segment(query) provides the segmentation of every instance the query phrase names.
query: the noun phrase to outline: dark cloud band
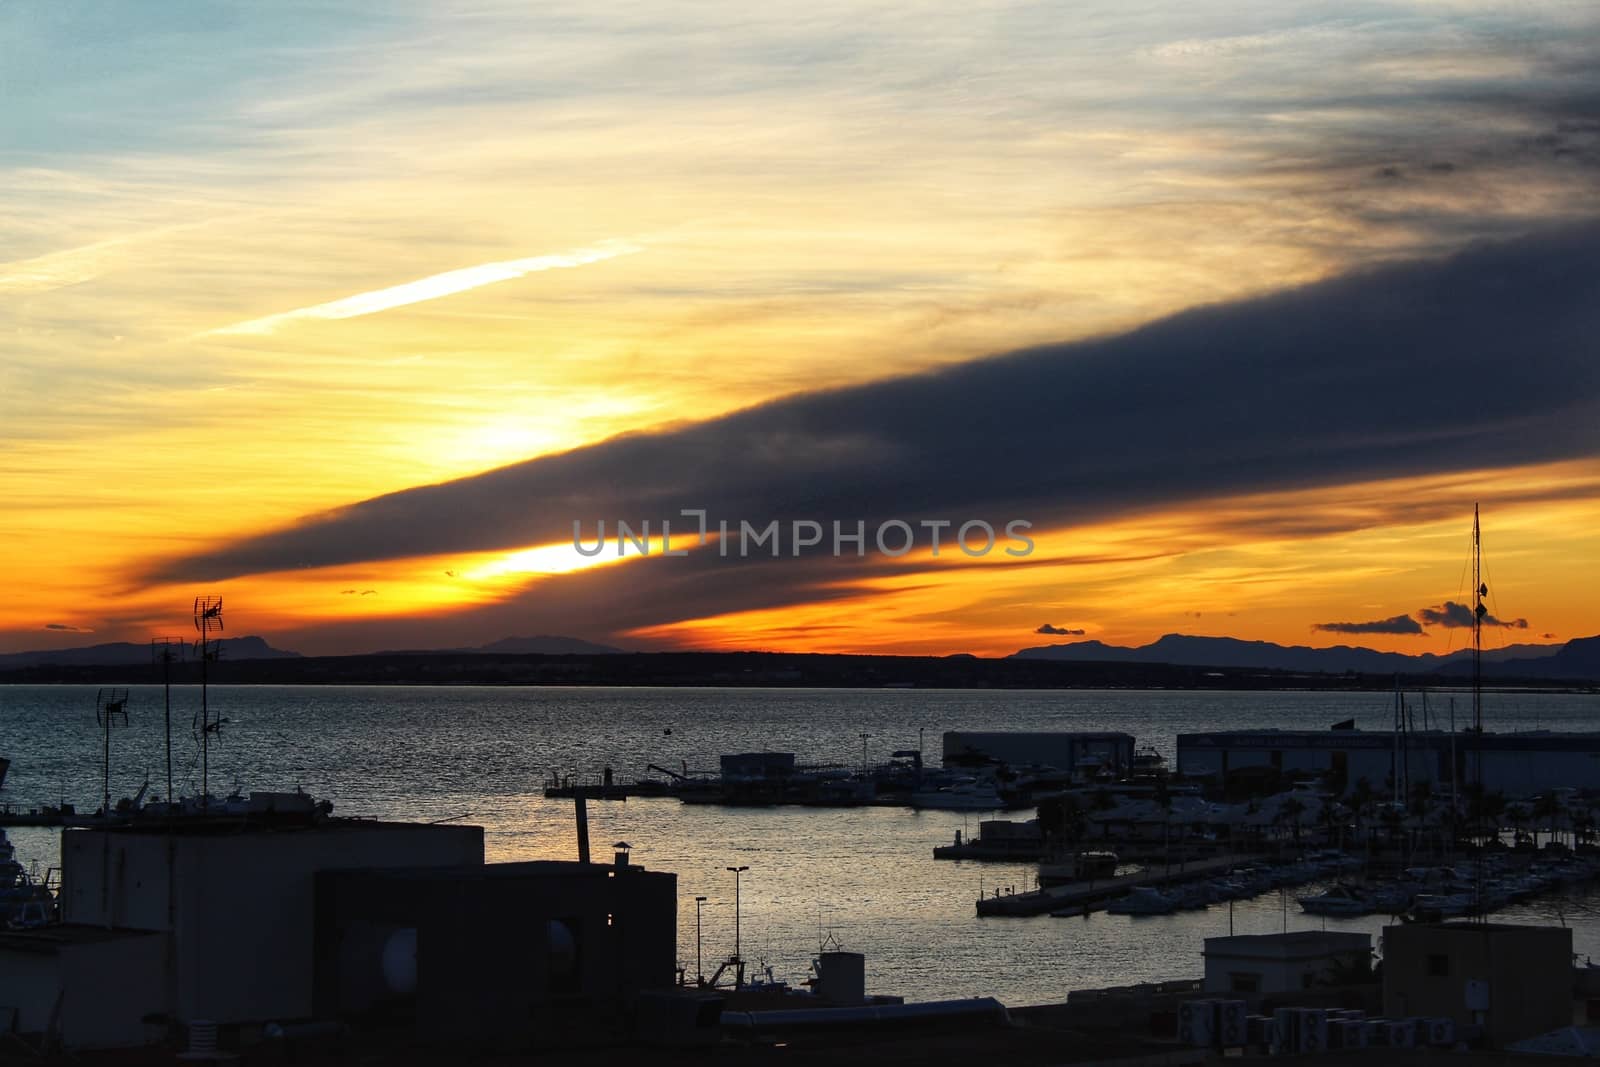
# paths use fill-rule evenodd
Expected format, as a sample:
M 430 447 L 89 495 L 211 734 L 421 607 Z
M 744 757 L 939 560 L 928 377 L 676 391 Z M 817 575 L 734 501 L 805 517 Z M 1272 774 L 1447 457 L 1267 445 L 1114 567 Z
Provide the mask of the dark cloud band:
M 1502 467 L 1600 455 L 1600 368 L 1592 340 L 1600 331 L 1600 229 L 1592 225 L 1469 250 L 1450 259 L 1390 266 L 1252 300 L 1193 310 L 1112 339 L 1041 347 L 909 377 L 784 399 L 707 422 L 622 437 L 455 481 L 390 494 L 155 568 L 154 579 L 201 580 L 336 564 L 566 542 L 575 519 L 612 516 L 677 521 L 682 508 L 703 508 L 718 516 L 879 522 L 891 517 L 1024 516 L 1040 531 L 1155 505 L 1398 476 Z M 823 582 L 872 573 L 873 560 L 784 560 L 640 561 L 621 566 L 636 606 L 655 605 L 669 588 L 693 616 L 814 596 Z M 598 587 L 614 579 L 581 573 L 558 581 Z M 719 579 L 677 588 L 688 571 Z M 639 624 L 639 610 L 619 612 Z

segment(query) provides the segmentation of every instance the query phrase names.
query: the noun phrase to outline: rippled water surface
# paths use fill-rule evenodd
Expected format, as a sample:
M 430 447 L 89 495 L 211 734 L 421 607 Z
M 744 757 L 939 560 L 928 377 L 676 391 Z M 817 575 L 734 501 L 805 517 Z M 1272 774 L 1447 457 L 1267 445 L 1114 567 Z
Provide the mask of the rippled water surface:
M 869 759 L 923 743 L 935 764 L 942 731 L 953 729 L 1122 729 L 1171 756 L 1177 732 L 1256 727 L 1319 728 L 1352 716 L 1362 728 L 1386 728 L 1391 704 L 1385 694 L 1153 692 L 212 686 L 211 706 L 229 720 L 211 761 L 213 791 L 304 787 L 345 814 L 419 820 L 457 818 L 484 826 L 490 859 L 576 858 L 573 804 L 541 797 L 542 782 L 553 773 L 612 766 L 622 781 L 643 775 L 646 763 L 712 770 L 720 753 L 756 750 L 794 751 L 802 762 L 861 763 L 864 732 Z M 1229 932 L 1229 906 L 1162 917 L 976 919 L 973 904 L 980 891 L 1031 885 L 1032 865 L 935 862 L 931 848 L 976 825 L 977 816 L 898 809 L 734 809 L 655 799 L 590 803 L 591 837 L 601 858 L 612 841 L 627 840 L 638 864 L 678 873 L 680 960 L 694 973 L 696 896 L 705 896 L 702 948 L 709 969 L 733 950 L 733 877 L 724 868 L 744 865 L 741 914 L 744 956 L 769 963 L 778 978 L 803 978 L 822 934 L 868 956 L 869 989 L 918 999 L 991 994 L 1012 1005 L 1059 1000 L 1068 989 L 1200 975 L 1202 938 Z M 0 686 L 0 753 L 13 763 L 1 799 L 17 808 L 66 799 L 87 810 L 98 806 L 100 751 L 92 686 Z M 132 794 L 147 777 L 158 792 L 164 779 L 162 690 L 136 686 L 129 707 L 131 726 L 114 735 L 113 795 Z M 1484 698 L 1489 729 L 1600 729 L 1600 696 L 1508 693 Z M 1507 921 L 1568 922 L 1579 953 L 1600 955 L 1600 900 L 1570 895 L 1543 899 L 1502 912 Z M 1378 931 L 1384 920 L 1321 920 L 1272 895 L 1232 906 L 1236 933 L 1323 927 Z M 197 687 L 173 688 L 174 779 L 180 793 L 197 791 L 200 771 L 190 725 L 200 703 Z M 53 830 L 9 830 L 23 862 L 55 863 L 58 836 Z M 1430 706 L 1444 714 L 1447 697 L 1435 694 Z

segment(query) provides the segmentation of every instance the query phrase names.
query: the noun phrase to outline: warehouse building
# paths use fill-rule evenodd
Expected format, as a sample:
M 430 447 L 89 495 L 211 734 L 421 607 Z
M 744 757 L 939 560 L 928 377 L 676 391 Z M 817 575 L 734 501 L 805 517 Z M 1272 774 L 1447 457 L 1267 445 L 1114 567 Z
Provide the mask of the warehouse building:
M 1119 779 L 1132 770 L 1135 742 L 1133 735 L 1115 732 L 950 731 L 943 734 L 943 762 L 945 766 L 967 766 L 987 764 L 1005 764 L 1011 766 L 1048 766 L 1067 772 L 1085 772 L 1085 776 L 1101 766 Z
M 1223 785 L 1234 779 L 1275 773 L 1284 777 L 1326 775 L 1334 789 L 1347 790 L 1363 779 L 1380 792 L 1391 787 L 1396 779 L 1414 786 L 1425 781 L 1441 792 L 1480 779 L 1485 789 L 1523 797 L 1555 788 L 1600 789 L 1600 733 L 1559 733 L 1544 731 L 1475 734 L 1469 731 L 1413 731 L 1402 733 L 1336 728 L 1320 731 L 1270 729 L 1180 734 L 1177 739 L 1178 771 L 1181 775 L 1211 779 Z

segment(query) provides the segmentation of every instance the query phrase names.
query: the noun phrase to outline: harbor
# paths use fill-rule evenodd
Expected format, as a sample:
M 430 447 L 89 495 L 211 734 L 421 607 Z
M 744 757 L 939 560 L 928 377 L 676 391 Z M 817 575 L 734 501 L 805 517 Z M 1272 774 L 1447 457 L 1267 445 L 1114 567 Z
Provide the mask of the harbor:
M 1412 1015 L 1367 1023 L 1395 982 L 1372 983 L 1370 925 L 1450 935 L 1449 919 L 1486 919 L 1553 899 L 1586 901 L 1600 873 L 1600 783 L 1581 759 L 1537 795 L 1518 790 L 1529 753 L 1600 747 L 1600 736 L 1580 732 L 1454 735 L 1446 751 L 1430 730 L 1413 731 L 1398 687 L 1387 737 L 1345 717 L 1320 730 L 1164 735 L 1104 730 L 937 730 L 939 763 L 925 760 L 926 723 L 905 748 L 885 719 L 876 761 L 861 706 L 897 707 L 908 696 L 829 696 L 857 728 L 859 763 L 770 748 L 720 751 L 714 775 L 653 750 L 630 784 L 609 760 L 595 773 L 554 771 L 539 785 L 503 760 L 486 762 L 522 785 L 498 795 L 468 765 L 456 768 L 460 791 L 399 788 L 389 808 L 359 810 L 385 790 L 370 776 L 348 807 L 303 787 L 247 788 L 227 742 L 264 717 L 301 711 L 289 693 L 212 686 L 204 666 L 210 633 L 223 627 L 220 597 L 194 603 L 202 666 L 200 687 L 31 691 L 28 700 L 80 699 L 61 731 L 86 743 L 35 762 L 26 743 L 8 750 L 6 808 L 17 842 L 0 833 L 0 997 L 32 1052 L 186 1044 L 189 1059 L 288 1047 L 289 1035 L 405 1034 L 419 1046 L 587 1048 L 620 1012 L 632 1041 L 707 1048 L 827 1041 L 832 1031 L 1010 1032 L 1013 1005 L 1073 1010 L 1072 998 L 1107 986 L 1062 978 L 1062 941 L 1144 960 L 1153 981 L 1131 995 L 1155 1024 L 1118 1054 L 1184 1055 L 1186 1050 L 1316 1051 L 1338 1042 L 1444 1046 L 1493 1038 L 1484 1019 Z M 260 725 L 257 774 L 276 785 L 284 749 L 361 769 L 363 750 Z M 1289 1003 L 1261 997 L 1273 976 L 1212 967 L 1254 937 L 1265 950 L 1311 968 Z M 1179 956 L 1152 950 L 1142 926 L 1168 922 L 1192 912 L 1206 970 L 1203 989 Z M 84 974 L 115 972 L 127 988 L 107 1013 L 63 1016 L 52 1006 L 84 997 Z M 993 945 L 1020 942 L 1041 954 L 1039 971 L 1008 986 Z M 1564 918 L 1560 928 L 1506 926 L 1534 952 L 1574 952 Z M 947 938 L 933 982 L 904 984 L 920 945 Z M 431 712 L 440 698 L 394 689 L 365 709 L 393 729 L 398 693 Z M 1344 985 L 1355 1015 L 1331 1015 L 1311 987 Z M 242 988 L 224 978 L 236 958 L 249 957 L 266 980 Z M 948 934 L 965 923 L 983 966 L 965 967 Z M 171 726 L 195 700 L 189 753 Z M 972 871 L 979 882 L 967 916 L 952 914 Z M 69 803 L 73 784 L 95 783 L 98 805 Z M 1249 933 L 1277 897 L 1279 931 Z M 686 716 L 646 743 L 678 743 Z M 1528 1035 L 1535 1011 L 1493 1039 Z M 919 910 L 930 912 L 918 937 L 902 929 Z M 1197 998 L 1221 981 L 1236 999 Z M 1463 751 L 1466 761 L 1421 759 L 1421 754 Z M 9 809 L 19 783 L 33 805 Z M 37 801 L 52 776 L 57 804 Z M 29 961 L 54 960 L 43 981 Z M 526 1012 L 500 1009 L 509 994 Z

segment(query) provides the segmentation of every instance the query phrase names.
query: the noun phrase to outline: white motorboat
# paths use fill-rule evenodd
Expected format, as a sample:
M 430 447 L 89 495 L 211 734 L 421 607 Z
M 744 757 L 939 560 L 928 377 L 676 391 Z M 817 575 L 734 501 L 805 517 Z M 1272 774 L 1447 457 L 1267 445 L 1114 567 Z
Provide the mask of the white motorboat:
M 993 783 L 969 779 L 935 790 L 924 790 L 913 793 L 911 803 L 914 808 L 925 809 L 986 811 L 1003 809 L 1006 805 Z
M 1148 886 L 1136 886 L 1122 897 L 1109 903 L 1106 909 L 1111 914 L 1146 915 L 1168 914 L 1178 909 L 1178 901 Z
M 1310 914 L 1340 917 L 1354 917 L 1369 914 L 1377 910 L 1373 901 L 1360 891 L 1346 886 L 1335 886 L 1320 895 L 1296 898 L 1303 911 Z

